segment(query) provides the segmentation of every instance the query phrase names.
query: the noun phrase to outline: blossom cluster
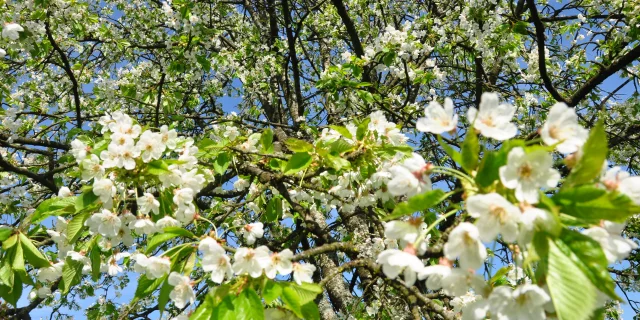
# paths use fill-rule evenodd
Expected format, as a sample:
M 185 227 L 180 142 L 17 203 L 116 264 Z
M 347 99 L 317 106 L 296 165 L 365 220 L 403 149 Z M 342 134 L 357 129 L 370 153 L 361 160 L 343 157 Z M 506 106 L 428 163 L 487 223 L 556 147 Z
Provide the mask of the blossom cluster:
M 497 190 L 483 193 L 468 185 L 464 210 L 471 221 L 460 223 L 451 229 L 442 249 L 444 256 L 437 265 L 426 265 L 420 257 L 428 249 L 429 233 L 436 225 L 426 226 L 422 219 L 413 217 L 407 221 L 392 221 L 385 224 L 385 238 L 399 240 L 400 247 L 387 249 L 379 253 L 377 260 L 386 276 L 393 279 L 402 274 L 406 286 L 412 286 L 417 279 L 426 279 L 426 287 L 431 290 L 442 290 L 445 294 L 459 298 L 457 308 L 466 319 L 484 319 L 488 316 L 494 319 L 543 319 L 554 310 L 548 289 L 532 283 L 528 280 L 523 283 L 516 281 L 510 286 L 499 286 L 492 288 L 476 270 L 483 267 L 488 256 L 486 244 L 501 240 L 513 246 L 512 252 L 514 260 L 519 264 L 525 262 L 523 258 L 536 230 L 544 230 L 552 233 L 559 227 L 557 218 L 543 206 L 539 206 L 541 188 L 555 188 L 560 180 L 560 174 L 553 166 L 553 155 L 543 148 L 514 147 L 508 153 L 505 165 L 499 168 L 499 180 L 506 190 L 513 190 L 514 198 L 509 198 Z M 539 131 L 543 143 L 563 154 L 579 157 L 590 133 L 579 124 L 576 112 L 561 102 L 551 106 L 548 118 Z M 467 118 L 471 124 L 471 128 L 486 137 L 502 141 L 516 137 L 517 129 L 511 121 L 516 109 L 508 103 L 501 104 L 496 93 L 484 93 L 478 110 L 470 108 Z M 412 196 L 432 190 L 428 174 L 439 169 L 425 162 L 421 155 L 415 154 L 388 170 L 392 176 L 386 186 L 394 196 Z M 610 264 L 627 257 L 638 244 L 621 236 L 624 224 L 603 220 L 599 225 L 581 229 L 583 233 L 599 243 Z M 447 99 L 444 107 L 434 101 L 427 107 L 424 118 L 417 120 L 418 130 L 438 134 L 457 131 L 458 118 L 451 100 Z M 599 186 L 610 191 L 617 191 L 627 196 L 636 204 L 640 204 L 640 177 L 632 177 L 618 167 L 606 170 L 606 163 L 600 179 Z M 443 219 L 459 211 L 455 210 L 442 215 Z M 520 278 L 528 279 L 521 271 Z M 600 299 L 603 305 L 607 299 Z

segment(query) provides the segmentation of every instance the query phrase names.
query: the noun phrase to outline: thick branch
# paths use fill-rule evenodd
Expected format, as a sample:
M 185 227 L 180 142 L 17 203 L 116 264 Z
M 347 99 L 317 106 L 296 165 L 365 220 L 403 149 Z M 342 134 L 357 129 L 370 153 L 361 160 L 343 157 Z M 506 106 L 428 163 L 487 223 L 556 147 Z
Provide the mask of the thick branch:
M 74 101 L 76 112 L 76 123 L 78 128 L 82 128 L 81 106 L 80 99 L 79 90 L 79 86 L 76 78 L 72 71 L 69 61 L 65 54 L 55 41 L 52 32 L 50 28 L 49 18 L 50 12 L 48 12 L 47 17 L 45 21 L 45 28 L 48 39 L 56 52 L 58 53 L 63 63 L 63 68 L 66 73 L 70 79 L 72 83 L 72 92 L 74 97 Z

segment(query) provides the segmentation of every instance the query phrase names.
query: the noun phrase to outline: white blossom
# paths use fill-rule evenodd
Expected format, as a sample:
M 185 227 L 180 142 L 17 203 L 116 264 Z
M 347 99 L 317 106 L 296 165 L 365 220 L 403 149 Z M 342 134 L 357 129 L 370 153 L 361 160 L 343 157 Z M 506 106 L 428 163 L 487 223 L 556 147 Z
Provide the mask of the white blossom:
M 556 103 L 550 108 L 548 115 L 547 120 L 540 130 L 541 137 L 544 143 L 551 146 L 552 145 L 559 144 L 556 147 L 559 152 L 565 154 L 573 153 L 579 150 L 586 141 L 588 137 L 588 131 L 578 124 L 578 117 L 574 108 L 569 107 L 563 103 Z
M 519 208 L 514 205 L 497 193 L 490 193 L 488 194 L 482 194 L 469 197 L 466 202 L 467 210 L 470 216 L 476 218 L 475 224 L 478 228 L 481 240 L 487 242 L 495 240 L 496 236 L 500 233 L 505 241 L 512 242 L 516 240 L 518 229 L 518 224 L 521 214 Z
M 292 268 L 294 281 L 299 285 L 300 285 L 304 282 L 308 283 L 312 283 L 313 281 L 312 277 L 314 272 L 316 271 L 316 267 L 314 265 L 310 264 L 293 263 Z
M 262 238 L 264 234 L 263 224 L 261 222 L 257 222 L 255 223 L 247 224 L 243 227 L 242 232 L 242 234 L 245 240 L 248 245 L 251 245 L 255 243 L 256 239 Z
M 515 189 L 515 195 L 518 200 L 534 204 L 539 201 L 539 191 L 541 187 L 547 187 L 551 188 L 556 187 L 560 178 L 560 173 L 556 170 L 552 168 L 553 162 L 552 156 L 544 150 L 536 149 L 526 153 L 524 149 L 520 147 L 516 147 L 511 150 L 508 155 L 507 164 L 499 168 L 499 173 L 502 184 L 509 189 Z
M 515 107 L 507 103 L 500 104 L 498 94 L 486 92 L 482 94 L 480 103 L 479 110 L 474 107 L 469 108 L 468 113 L 468 118 L 475 129 L 479 130 L 482 135 L 498 140 L 505 140 L 513 138 L 517 133 L 517 127 L 511 121 L 516 111 Z
M 436 134 L 440 134 L 454 130 L 457 126 L 458 119 L 458 115 L 454 113 L 454 106 L 453 101 L 449 98 L 445 98 L 444 108 L 436 101 L 431 101 L 425 110 L 425 118 L 419 118 L 416 123 L 416 129 L 422 132 L 428 132 Z
M 269 264 L 271 259 L 268 248 L 264 245 L 254 249 L 240 247 L 234 255 L 234 262 L 232 267 L 236 275 L 245 274 L 249 274 L 251 277 L 256 278 L 262 274 L 263 268 Z
M 476 269 L 482 266 L 487 254 L 485 247 L 480 240 L 480 236 L 478 228 L 474 225 L 467 222 L 463 222 L 454 228 L 450 234 L 447 243 L 445 243 L 443 250 L 446 258 L 450 260 L 455 260 L 456 258 L 460 258 L 460 264 L 462 268 L 467 268 Z
M 394 279 L 403 272 L 405 285 L 409 287 L 414 284 L 418 274 L 424 267 L 424 265 L 418 257 L 411 253 L 394 249 L 389 249 L 380 253 L 377 258 L 376 263 L 381 264 L 383 273 L 390 279 Z
M 173 288 L 169 295 L 170 298 L 174 303 L 177 308 L 183 308 L 189 303 L 194 303 L 196 296 L 191 285 L 191 279 L 187 276 L 182 275 L 176 272 L 171 272 L 168 278 L 168 282 Z
M 24 28 L 20 25 L 16 23 L 6 23 L 2 31 L 2 36 L 3 38 L 7 38 L 14 41 L 19 39 L 20 33 L 20 32 L 24 32 Z

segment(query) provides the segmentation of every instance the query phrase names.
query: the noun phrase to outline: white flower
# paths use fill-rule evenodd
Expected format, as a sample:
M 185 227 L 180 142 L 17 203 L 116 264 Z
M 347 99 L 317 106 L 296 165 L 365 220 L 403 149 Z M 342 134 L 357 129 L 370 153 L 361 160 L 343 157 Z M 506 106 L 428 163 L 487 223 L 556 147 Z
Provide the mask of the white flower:
M 170 270 L 170 261 L 168 257 L 149 257 L 146 261 L 145 269 L 147 278 L 151 279 L 155 279 L 160 278 L 166 274 L 168 274 Z
M 5 50 L 0 48 L 0 59 L 2 59 L 6 56 L 6 52 Z
M 316 267 L 311 264 L 307 264 L 295 263 L 292 265 L 293 277 L 294 281 L 300 286 L 303 282 L 312 283 L 313 281 L 312 277 L 314 272 L 316 271 Z
M 620 167 L 614 167 L 606 171 L 606 172 L 601 179 L 602 182 L 608 190 L 616 190 L 627 196 L 638 205 L 640 205 L 640 176 L 630 176 L 629 172 L 622 171 Z
M 113 255 L 108 259 L 106 263 L 101 266 L 101 272 L 106 272 L 111 276 L 115 276 L 120 273 L 123 272 L 123 268 L 117 262 L 125 257 L 130 255 L 129 253 L 123 252 L 122 253 L 118 253 Z
M 63 260 L 62 262 L 55 263 L 48 267 L 38 269 L 37 278 L 38 281 L 43 282 L 51 282 L 56 280 L 62 276 L 62 271 L 64 264 Z
M 94 194 L 98 196 L 103 203 L 111 203 L 113 197 L 116 193 L 116 189 L 113 183 L 110 179 L 99 179 L 94 181 L 93 185 L 93 189 Z
M 542 288 L 532 284 L 524 284 L 512 291 L 508 286 L 500 286 L 495 289 L 490 300 L 497 301 L 493 305 L 499 304 L 497 310 L 492 310 L 497 313 L 498 319 L 504 319 L 533 320 L 546 319 L 545 314 L 544 305 L 551 300 L 549 296 Z
M 245 274 L 249 274 L 251 277 L 256 278 L 260 276 L 264 267 L 268 265 L 271 261 L 268 248 L 265 246 L 261 246 L 255 249 L 247 248 L 239 248 L 234 255 L 233 269 L 236 275 Z
M 450 234 L 447 243 L 445 243 L 443 250 L 446 258 L 450 260 L 454 260 L 459 256 L 461 267 L 467 269 L 467 268 L 476 269 L 482 266 L 487 254 L 485 247 L 480 240 L 479 229 L 474 225 L 467 222 L 463 222 L 454 228 Z
M 196 296 L 191 286 L 191 279 L 187 276 L 182 275 L 176 272 L 171 272 L 168 278 L 168 284 L 174 287 L 170 293 L 169 297 L 174 303 L 177 308 L 183 308 L 189 303 L 194 303 Z
M 289 275 L 292 271 L 292 264 L 291 259 L 293 256 L 292 250 L 286 249 L 278 253 L 271 253 L 271 262 L 265 268 L 265 273 L 267 277 L 271 279 L 275 278 L 276 274 L 285 275 Z
M 145 255 L 140 253 L 136 253 L 131 256 L 131 259 L 135 261 L 135 263 L 133 267 L 135 272 L 140 273 L 146 273 L 146 268 L 148 264 L 149 258 Z
M 486 284 L 483 278 L 472 270 L 464 270 L 460 268 L 451 268 L 451 273 L 442 278 L 441 282 L 443 291 L 446 295 L 457 296 L 463 296 L 468 292 L 469 288 L 473 288 L 477 292 L 483 292 Z
M 2 36 L 3 38 L 7 38 L 14 41 L 18 39 L 19 39 L 19 33 L 24 31 L 24 28 L 18 24 L 14 23 L 6 23 L 2 31 Z
M 392 166 L 389 170 L 393 177 L 387 184 L 388 192 L 395 196 L 404 195 L 411 196 L 431 189 L 431 182 L 428 175 L 428 166 L 424 159 L 418 153 L 413 153 L 411 158 L 407 158 L 401 166 Z
M 167 126 L 163 125 L 160 129 L 160 140 L 162 144 L 166 146 L 166 148 L 170 150 L 174 150 L 176 148 L 177 140 L 177 134 L 176 130 L 173 129 L 169 130 Z
M 58 197 L 68 197 L 73 196 L 73 194 L 69 188 L 65 186 L 64 186 L 60 188 L 58 193 Z
M 94 178 L 97 179 L 103 176 L 105 172 L 104 168 L 101 164 L 100 159 L 95 154 L 91 154 L 88 158 L 86 158 L 81 162 L 82 172 L 82 180 L 88 181 Z
M 563 103 L 555 103 L 549 111 L 547 120 L 541 129 L 540 134 L 544 144 L 551 145 L 559 144 L 556 147 L 559 152 L 565 154 L 573 153 L 579 150 L 586 141 L 588 137 L 588 131 L 579 125 L 577 115 L 574 108 L 569 107 Z
M 51 289 L 48 287 L 42 287 L 37 290 L 37 297 L 40 298 L 45 298 L 51 295 Z
M 426 285 L 429 290 L 438 290 L 442 288 L 442 279 L 450 275 L 452 271 L 452 267 L 445 265 L 433 265 L 424 267 L 418 274 L 418 278 L 423 281 L 426 277 Z
M 230 141 L 232 141 L 236 139 L 240 134 L 240 133 L 237 127 L 233 126 L 226 126 L 225 131 L 223 134 L 223 136 L 229 138 Z
M 454 106 L 453 101 L 449 98 L 445 98 L 444 109 L 437 101 L 433 101 L 425 108 L 425 118 L 419 118 L 416 123 L 417 130 L 424 132 L 430 132 L 436 134 L 440 134 L 454 130 L 457 126 L 458 119 L 458 115 L 454 113 Z
M 469 197 L 466 204 L 469 215 L 477 219 L 475 223 L 480 233 L 480 240 L 487 242 L 494 241 L 498 234 L 502 234 L 502 238 L 507 242 L 512 242 L 516 240 L 518 229 L 518 224 L 521 214 L 519 208 L 515 206 L 500 195 L 496 193 L 491 193 L 487 194 L 482 194 Z
M 159 213 L 160 204 L 158 200 L 157 201 L 153 195 L 153 194 L 146 192 L 142 197 L 138 197 L 136 202 L 137 202 L 139 212 L 144 215 L 150 214 L 148 212 L 152 212 L 156 214 L 160 214 Z
M 92 232 L 101 234 L 106 237 L 115 237 L 118 235 L 120 228 L 122 224 L 120 218 L 109 210 L 103 209 L 101 213 L 95 213 L 87 220 L 87 224 Z
M 233 270 L 230 263 L 230 258 L 225 254 L 224 250 L 220 251 L 216 251 L 209 254 L 204 255 L 202 262 L 202 267 L 205 272 L 211 272 L 211 278 L 213 282 L 218 283 L 222 283 L 226 275 L 227 279 L 231 278 L 233 274 Z
M 502 184 L 507 188 L 511 189 L 515 189 L 516 198 L 520 201 L 526 202 L 533 204 L 539 202 L 539 191 L 541 187 L 547 187 L 551 188 L 556 187 L 560 178 L 559 172 L 552 168 L 553 162 L 552 156 L 544 150 L 537 149 L 526 153 L 524 149 L 520 147 L 516 147 L 510 151 L 508 155 L 507 164 L 499 169 L 499 173 Z
M 415 243 L 415 242 L 420 234 L 420 231 L 426 227 L 426 224 L 422 222 L 422 219 L 418 218 L 411 218 L 407 221 L 392 221 L 385 223 L 385 237 L 387 238 L 401 240 L 405 243 Z
M 555 220 L 553 215 L 545 210 L 532 207 L 525 209 L 520 218 L 521 222 L 521 228 L 518 237 L 518 241 L 521 246 L 532 241 L 534 231 L 538 229 L 545 231 L 551 231 L 556 227 L 557 223 Z
M 156 232 L 157 231 L 155 223 L 153 223 L 150 219 L 146 218 L 141 218 L 143 219 L 137 219 L 131 223 L 134 225 L 129 224 L 130 228 L 135 230 L 136 233 L 140 235 L 145 234 L 151 234 Z
M 250 185 L 250 182 L 247 180 L 240 178 L 239 177 L 233 184 L 234 189 L 240 191 L 246 190 Z
M 592 227 L 583 231 L 584 234 L 599 242 L 609 263 L 614 263 L 626 258 L 632 250 L 637 248 L 639 246 L 633 241 L 621 236 L 621 229 L 610 225 L 605 225 L 605 227 Z
M 183 189 L 178 189 L 174 190 L 174 194 L 173 201 L 179 207 L 183 207 L 187 206 L 193 202 L 193 198 L 194 194 L 193 190 L 190 188 L 181 188 Z
M 173 218 L 169 216 L 165 216 L 156 222 L 156 226 L 159 232 L 161 232 L 164 228 L 169 227 L 179 227 L 181 226 L 180 222 Z
M 71 143 L 71 149 L 70 151 L 78 163 L 79 163 L 87 157 L 88 153 L 89 147 L 80 140 L 76 139 L 74 139 Z
M 500 104 L 497 93 L 492 93 L 484 92 L 481 97 L 481 101 L 479 107 L 479 111 L 474 107 L 469 108 L 468 113 L 468 120 L 473 123 L 473 127 L 481 132 L 482 135 L 498 140 L 506 140 L 514 137 L 517 133 L 517 126 L 511 122 L 517 108 L 507 103 Z
M 405 285 L 409 287 L 414 284 L 417 277 L 417 273 L 421 271 L 424 267 L 424 265 L 418 257 L 411 253 L 394 249 L 389 249 L 380 253 L 377 258 L 376 263 L 381 264 L 383 273 L 390 279 L 395 279 L 401 273 L 403 273 Z
M 224 253 L 225 251 L 219 243 L 214 239 L 210 237 L 206 237 L 200 241 L 198 248 L 198 250 L 202 252 L 204 256 L 219 253 Z
M 142 133 L 136 146 L 141 153 L 142 160 L 145 162 L 149 162 L 153 159 L 157 160 L 161 158 L 165 149 L 165 146 L 162 142 L 162 138 L 161 134 L 147 130 Z
M 255 243 L 256 239 L 261 238 L 263 237 L 264 233 L 263 225 L 260 221 L 255 223 L 247 224 L 243 227 L 242 232 L 242 234 L 245 240 L 248 245 L 251 245 Z
M 471 304 L 477 300 L 481 300 L 482 298 L 483 297 L 472 292 L 468 292 L 464 295 L 456 297 L 450 301 L 450 302 L 451 307 L 452 305 L 453 311 L 457 313 L 462 311 L 463 308 Z

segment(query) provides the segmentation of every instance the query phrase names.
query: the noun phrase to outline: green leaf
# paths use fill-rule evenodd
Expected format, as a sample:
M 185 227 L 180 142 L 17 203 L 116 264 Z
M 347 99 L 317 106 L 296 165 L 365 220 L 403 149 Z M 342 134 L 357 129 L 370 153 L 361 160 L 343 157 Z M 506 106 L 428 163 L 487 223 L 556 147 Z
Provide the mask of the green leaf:
M 444 141 L 440 135 L 439 134 L 437 138 L 439 143 L 445 152 L 446 154 L 450 156 L 452 160 L 459 164 L 462 164 L 462 156 L 459 152 L 455 150 L 448 144 Z
M 262 303 L 260 298 L 254 290 L 250 288 L 246 288 L 234 300 L 234 307 L 239 317 L 235 319 L 242 320 L 264 320 L 264 312 Z
M 312 157 L 306 152 L 295 152 L 291 157 L 287 163 L 284 170 L 284 174 L 287 175 L 295 174 L 296 173 L 307 168 L 312 162 Z
M 356 138 L 358 141 L 362 141 L 366 135 L 366 134 L 368 131 L 368 124 L 370 123 L 371 119 L 368 117 L 367 117 L 358 125 L 356 133 Z
M 7 302 L 13 305 L 13 306 L 17 306 L 17 302 L 19 301 L 22 294 L 23 288 L 23 284 L 20 277 L 15 277 L 13 287 L 5 286 L 0 286 L 0 296 Z
M 583 154 L 565 181 L 563 187 L 583 184 L 588 183 L 599 177 L 608 152 L 608 148 L 607 135 L 604 128 L 604 121 L 601 119 L 591 131 L 588 139 L 582 148 Z
M 0 242 L 3 242 L 7 240 L 12 234 L 14 230 L 14 229 L 8 226 L 1 226 L 0 229 Z
M 156 160 L 149 162 L 147 165 L 147 171 L 149 174 L 156 175 L 168 174 L 171 173 L 171 172 L 168 165 L 165 161 L 161 160 Z
M 283 213 L 282 198 L 278 197 L 273 197 L 275 198 L 270 199 L 268 203 L 265 211 L 264 220 L 267 222 L 274 222 L 278 220 L 282 215 Z
M 481 162 L 475 178 L 477 184 L 481 187 L 488 187 L 492 185 L 495 181 L 499 179 L 499 168 L 506 163 L 506 157 L 500 157 L 500 153 L 492 151 L 484 152 L 483 158 Z
M 563 253 L 572 260 L 575 265 L 579 267 L 582 271 L 590 280 L 593 285 L 613 299 L 621 300 L 615 292 L 615 284 L 608 270 L 608 261 L 599 243 L 590 237 L 573 230 L 567 229 L 563 229 L 558 240 L 556 240 L 556 244 Z
M 12 248 L 10 252 L 11 262 L 11 266 L 14 271 L 25 271 L 24 256 L 23 250 L 21 245 L 17 245 Z
M 597 290 L 588 278 L 558 247 L 553 241 L 549 241 L 548 246 L 548 265 L 546 281 L 556 312 L 558 320 L 584 320 L 589 319 L 594 310 L 596 303 Z
M 524 35 L 528 35 L 527 27 L 528 25 L 529 24 L 524 21 L 518 21 L 513 27 L 513 32 Z
M 101 270 L 100 272 L 101 262 L 101 253 L 100 249 L 98 245 L 94 245 L 90 252 L 89 256 L 91 263 L 91 269 L 92 281 L 96 281 L 100 279 Z
M 207 73 L 211 70 L 211 63 L 207 58 L 206 56 L 202 55 L 196 55 L 196 59 L 198 63 L 202 66 L 204 72 Z
M 36 268 L 40 268 L 49 267 L 51 264 L 49 260 L 38 250 L 28 237 L 26 237 L 23 233 L 19 233 L 20 241 L 24 254 L 24 256 L 29 263 Z
M 38 223 L 48 217 L 54 215 L 59 215 L 65 213 L 71 213 L 75 212 L 74 205 L 73 207 L 76 197 L 67 197 L 63 198 L 57 197 L 53 197 L 44 201 L 39 204 L 36 210 L 29 218 L 33 224 Z
M 166 280 L 163 285 L 160 291 L 158 299 L 158 307 L 161 314 L 164 311 L 165 307 L 169 300 L 169 296 L 171 291 L 172 291 L 173 287 Z
M 563 189 L 551 198 L 558 206 L 561 212 L 578 218 L 587 220 L 598 221 L 603 219 L 618 222 L 623 222 L 628 218 L 640 212 L 640 206 L 635 205 L 631 199 L 621 193 L 615 192 L 609 192 L 591 185 L 584 185 L 582 186 L 567 189 Z
M 337 140 L 331 144 L 330 149 L 331 153 L 337 154 L 339 155 L 352 150 L 356 148 L 343 139 L 338 139 L 340 140 Z
M 16 244 L 18 239 L 18 235 L 16 233 L 5 240 L 2 244 L 2 248 L 6 251 L 12 247 Z
M 86 212 L 77 215 L 73 217 L 67 226 L 67 232 L 68 241 L 71 245 L 79 238 L 83 230 L 85 221 L 90 217 L 91 213 L 90 212 Z
M 74 204 L 76 212 L 78 212 L 82 210 L 92 204 L 96 202 L 99 198 L 97 195 L 96 196 L 92 190 L 93 189 L 88 189 L 76 198 Z
M 223 175 L 226 171 L 230 164 L 231 160 L 231 158 L 229 154 L 225 152 L 221 152 L 223 153 L 218 154 L 213 164 L 214 167 L 214 171 L 220 175 Z
M 273 153 L 274 149 L 273 144 L 273 139 L 274 135 L 273 131 L 269 128 L 268 128 L 263 131 L 261 136 L 262 152 L 268 154 Z
M 204 300 L 193 313 L 189 317 L 190 320 L 204 320 L 215 319 L 212 317 L 213 305 L 211 295 L 206 295 Z M 162 287 L 167 286 L 167 283 Z M 163 304 L 159 304 L 159 306 Z M 172 288 L 171 286 L 168 287 Z M 161 307 L 164 308 L 164 306 Z M 161 311 L 162 314 L 162 308 Z
M 82 270 L 84 265 L 82 262 L 71 259 L 71 257 L 67 257 L 64 264 L 62 272 L 62 280 L 64 284 L 63 290 L 63 294 L 66 294 L 70 290 L 72 286 L 79 284 L 82 278 Z
M 462 154 L 462 161 L 461 165 L 466 171 L 470 173 L 477 167 L 479 154 L 480 152 L 480 147 L 477 135 L 473 127 L 471 127 L 467 132 L 466 136 L 461 148 Z
M 147 247 L 145 251 L 147 255 L 153 252 L 157 247 L 170 240 L 179 236 L 196 239 L 194 234 L 187 230 L 179 227 L 168 227 L 163 230 L 163 233 L 156 234 L 147 241 Z
M 285 143 L 288 149 L 294 152 L 306 152 L 310 151 L 314 149 L 314 146 L 308 142 L 303 140 L 292 138 L 290 138 L 285 141 Z
M 441 189 L 435 189 L 421 194 L 419 194 L 409 198 L 407 202 L 401 203 L 396 206 L 391 215 L 386 216 L 382 219 L 385 221 L 394 220 L 407 215 L 410 215 L 416 212 L 423 211 L 429 208 L 433 207 L 437 205 L 446 199 L 449 195 L 448 193 L 444 193 Z
M 305 283 L 300 286 L 289 282 L 282 290 L 282 299 L 289 309 L 295 313 L 299 317 L 303 319 L 319 319 L 319 314 L 318 309 L 315 305 L 314 299 L 317 295 L 322 293 L 322 289 L 318 285 Z M 308 306 L 308 304 L 313 304 L 313 306 Z
M 271 280 L 267 280 L 267 281 L 262 292 L 262 296 L 264 299 L 266 304 L 269 305 L 282 295 L 282 287 L 279 282 L 278 282 Z
M 323 158 L 332 168 L 336 170 L 340 170 L 344 168 L 349 168 L 351 167 L 351 163 L 347 160 L 339 156 L 336 156 L 329 154 L 323 157 Z
M 351 139 L 353 138 L 353 136 L 349 130 L 345 127 L 344 126 L 330 125 L 329 127 L 334 130 L 336 131 L 346 138 Z
M 142 298 L 146 297 L 150 295 L 166 280 L 168 276 L 166 275 L 160 278 L 154 279 L 147 279 L 146 275 L 142 275 L 138 280 L 138 285 L 135 292 L 135 298 Z
M 211 320 L 218 320 L 235 319 L 239 316 L 236 312 L 235 307 L 233 301 L 235 296 L 231 295 L 226 295 L 219 303 L 214 306 L 211 315 Z

